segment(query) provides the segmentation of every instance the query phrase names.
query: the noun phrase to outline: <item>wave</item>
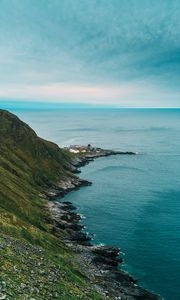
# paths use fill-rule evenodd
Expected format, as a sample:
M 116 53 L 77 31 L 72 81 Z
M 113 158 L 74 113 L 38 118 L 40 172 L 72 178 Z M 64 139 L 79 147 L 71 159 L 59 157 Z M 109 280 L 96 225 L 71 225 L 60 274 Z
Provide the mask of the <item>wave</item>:
M 95 128 L 81 127 L 79 128 L 66 128 L 60 129 L 60 131 L 71 132 L 80 132 L 84 131 L 82 132 L 86 131 L 90 132 L 90 131 L 94 132 L 95 131 L 99 131 L 97 130 L 99 129 Z
M 172 128 L 164 127 L 149 127 L 147 128 L 134 128 L 130 129 L 126 128 L 118 128 L 114 130 L 117 132 L 142 132 L 157 131 L 167 131 L 172 130 Z
M 73 138 L 66 140 L 61 143 L 61 146 L 65 146 L 74 144 L 78 142 L 81 138 L 82 137 L 77 137 Z
M 98 171 L 102 172 L 107 171 L 124 170 L 132 170 L 142 172 L 143 172 L 145 171 L 141 169 L 136 167 L 126 166 L 108 166 L 103 168 L 102 168 Z

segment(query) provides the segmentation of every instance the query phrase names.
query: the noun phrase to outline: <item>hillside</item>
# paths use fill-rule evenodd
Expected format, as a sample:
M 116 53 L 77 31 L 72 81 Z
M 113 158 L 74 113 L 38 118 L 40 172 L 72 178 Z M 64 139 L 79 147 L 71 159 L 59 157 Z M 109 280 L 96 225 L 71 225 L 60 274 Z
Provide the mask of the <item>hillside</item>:
M 64 181 L 76 177 L 71 172 L 71 157 L 68 151 L 62 150 L 55 144 L 39 138 L 31 128 L 17 117 L 7 111 L 0 110 L 0 258 L 1 262 L 0 269 L 0 299 L 39 299 L 43 300 L 54 299 L 104 299 L 90 288 L 85 277 L 80 273 L 72 255 L 60 238 L 61 231 L 58 232 L 58 236 L 52 235 L 52 228 L 51 215 L 47 208 L 47 199 L 45 191 L 55 186 L 60 181 Z
M 39 138 L 36 134 L 30 127 L 20 120 L 14 115 L 6 111 L 0 110 L 0 177 L 0 208 L 6 210 L 6 212 L 15 214 L 24 220 L 27 220 L 32 223 L 37 223 L 38 217 L 42 218 L 41 213 L 42 215 L 41 205 L 43 204 L 43 200 L 37 197 L 42 190 L 53 185 L 57 180 L 64 179 L 71 175 L 68 171 L 69 158 L 67 152 L 60 149 L 57 145 Z M 40 211 L 37 209 L 40 205 Z

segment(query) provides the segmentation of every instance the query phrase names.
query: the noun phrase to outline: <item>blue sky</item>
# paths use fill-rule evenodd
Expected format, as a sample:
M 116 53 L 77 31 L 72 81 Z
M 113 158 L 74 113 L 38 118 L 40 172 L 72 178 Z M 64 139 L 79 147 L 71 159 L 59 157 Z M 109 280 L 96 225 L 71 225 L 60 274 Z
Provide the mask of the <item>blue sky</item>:
M 125 107 L 180 107 L 180 0 L 174 0 L 37 0 L 0 0 L 0 100 L 49 102 L 72 103 L 87 103 Z

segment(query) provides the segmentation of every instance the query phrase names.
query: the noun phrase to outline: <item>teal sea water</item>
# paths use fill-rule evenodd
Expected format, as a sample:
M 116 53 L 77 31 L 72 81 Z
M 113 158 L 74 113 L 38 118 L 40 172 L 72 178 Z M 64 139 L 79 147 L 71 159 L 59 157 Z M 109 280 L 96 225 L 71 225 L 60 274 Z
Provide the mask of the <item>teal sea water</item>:
M 94 242 L 120 246 L 124 254 L 125 261 L 123 268 L 138 278 L 141 285 L 160 294 L 167 300 L 180 300 L 180 294 L 180 170 L 180 110 L 87 110 L 63 110 L 48 112 L 16 112 L 23 120 L 27 122 L 37 131 L 39 135 L 55 142 L 62 146 L 73 144 L 85 144 L 89 143 L 102 147 L 123 150 L 136 151 L 140 154 L 133 156 L 117 156 L 98 159 L 82 169 L 81 177 L 92 181 L 93 185 L 67 195 L 66 199 L 76 204 L 82 214 L 86 216 L 84 222 L 87 227 L 87 231 L 94 235 Z

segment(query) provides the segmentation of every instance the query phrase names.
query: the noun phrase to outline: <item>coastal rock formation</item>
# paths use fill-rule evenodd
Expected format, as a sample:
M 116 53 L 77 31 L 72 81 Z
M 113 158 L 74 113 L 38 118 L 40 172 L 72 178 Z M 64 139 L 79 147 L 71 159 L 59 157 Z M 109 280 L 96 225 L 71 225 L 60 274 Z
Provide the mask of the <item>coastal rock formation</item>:
M 58 197 L 63 197 L 69 192 L 73 190 L 76 190 L 80 188 L 80 187 L 87 186 L 91 185 L 92 183 L 86 180 L 81 179 L 77 177 L 69 177 L 69 178 L 57 182 L 49 189 L 45 191 L 46 196 L 51 199 L 55 199 Z
M 104 297 L 98 292 L 94 288 L 80 272 L 74 262 L 75 260 L 73 253 L 68 249 L 61 237 L 66 232 L 58 226 L 58 237 L 50 211 L 47 208 L 47 200 L 48 196 L 56 196 L 60 191 L 63 195 L 69 190 L 88 184 L 84 181 L 79 179 L 71 172 L 76 170 L 71 163 L 72 156 L 67 150 L 61 149 L 55 144 L 40 138 L 28 125 L 23 122 L 16 116 L 7 111 L 0 110 L 0 262 L 0 299 L 13 300 L 17 299 L 21 300 L 30 299 L 42 300 L 63 299 L 67 300 L 82 299 L 102 300 Z M 81 229 L 81 225 L 76 222 L 71 229 L 71 224 L 68 219 L 64 224 L 70 227 L 68 230 Z M 69 209 L 73 207 L 66 203 L 64 208 Z M 71 220 L 79 218 L 71 213 Z M 53 192 L 47 196 L 46 191 Z
M 111 299 L 133 300 L 137 299 L 142 300 L 161 300 L 161 297 L 158 296 L 137 286 L 137 279 L 122 270 L 118 267 L 123 261 L 119 247 L 96 245 L 91 244 L 91 237 L 82 230 L 84 226 L 80 224 L 81 227 L 78 227 L 81 217 L 77 212 L 74 212 L 75 208 L 71 202 L 49 201 L 48 205 L 53 217 L 56 230 L 56 234 L 58 234 L 58 228 L 65 229 L 65 233 L 63 237 L 64 240 L 71 250 L 76 254 L 76 258 L 79 264 L 79 267 L 82 273 L 89 278 L 90 282 L 94 285 L 95 288 L 103 293 L 105 297 L 111 297 Z
M 100 148 L 89 148 L 88 151 L 80 153 L 82 155 L 77 155 L 71 161 L 72 164 L 75 169 L 74 170 L 73 168 L 74 172 L 78 172 L 79 170 L 78 168 L 82 167 L 88 164 L 96 159 L 101 157 L 105 157 L 119 155 L 135 155 L 138 153 L 134 152 L 125 151 L 125 152 L 122 151 L 108 150 Z M 69 149 L 67 146 L 66 149 Z

